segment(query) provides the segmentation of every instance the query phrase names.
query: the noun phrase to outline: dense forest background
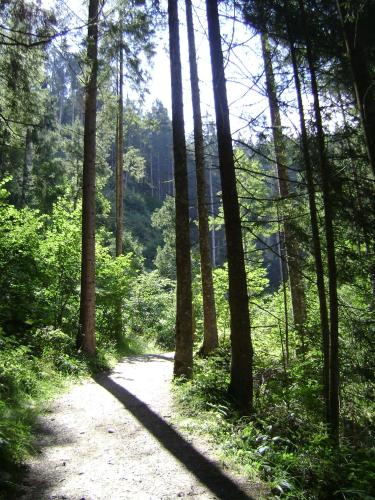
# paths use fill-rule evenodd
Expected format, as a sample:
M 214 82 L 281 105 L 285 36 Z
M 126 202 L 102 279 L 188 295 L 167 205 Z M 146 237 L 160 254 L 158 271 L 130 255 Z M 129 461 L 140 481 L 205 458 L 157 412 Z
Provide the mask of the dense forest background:
M 41 2 L 0 0 L 0 472 L 0 487 L 13 492 L 20 464 L 32 449 L 32 424 L 41 402 L 67 379 L 107 368 L 124 353 L 161 349 L 176 349 L 176 395 L 181 412 L 209 431 L 250 477 L 266 481 L 274 498 L 375 498 L 374 440 L 375 170 L 375 76 L 374 1 L 207 1 L 208 27 L 204 2 L 193 2 L 194 28 L 210 42 L 214 83 L 221 60 L 214 60 L 214 10 L 218 3 L 222 34 L 219 50 L 227 72 L 234 71 L 240 92 L 229 96 L 231 112 L 239 96 L 258 95 L 260 101 L 244 103 L 241 118 L 245 125 L 226 144 L 218 106 L 202 118 L 200 143 L 197 125 L 184 138 L 186 157 L 176 156 L 177 117 L 157 98 L 148 110 L 144 98 L 149 93 L 150 71 L 160 32 L 173 36 L 173 2 L 110 0 L 98 6 L 98 15 L 83 19 L 63 0 L 46 9 Z M 95 230 L 95 355 L 81 339 L 84 251 L 82 247 L 82 199 L 87 131 L 87 102 L 94 66 L 97 71 L 96 93 Z M 180 294 L 189 274 L 191 278 L 187 337 L 181 328 Z M 180 39 L 187 39 L 185 16 L 192 4 L 180 2 Z M 181 205 L 181 163 L 186 162 L 186 211 Z M 185 241 L 190 268 L 182 279 L 181 241 Z M 241 56 L 253 50 L 260 66 L 254 70 Z M 235 186 L 228 187 L 229 158 L 235 168 Z M 93 54 L 93 25 L 97 27 L 97 59 Z M 159 85 L 178 86 L 178 76 Z M 235 251 L 231 235 L 238 239 L 241 249 Z M 245 292 L 237 287 L 244 275 Z

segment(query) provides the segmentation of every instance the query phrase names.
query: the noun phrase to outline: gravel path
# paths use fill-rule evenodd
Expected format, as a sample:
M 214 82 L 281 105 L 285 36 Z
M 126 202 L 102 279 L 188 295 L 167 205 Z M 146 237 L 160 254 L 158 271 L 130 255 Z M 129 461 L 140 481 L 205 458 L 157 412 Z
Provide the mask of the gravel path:
M 171 422 L 172 409 L 170 387 L 173 356 L 169 355 L 148 355 L 128 357 L 108 374 L 102 374 L 95 379 L 75 386 L 68 392 L 57 398 L 48 412 L 40 418 L 38 430 L 38 443 L 41 453 L 28 463 L 28 471 L 22 485 L 23 493 L 19 496 L 22 500 L 65 499 L 75 500 L 172 499 L 191 497 L 198 499 L 220 499 L 237 500 L 262 497 L 258 487 L 228 473 L 215 458 L 213 451 L 208 444 L 189 435 L 183 435 Z

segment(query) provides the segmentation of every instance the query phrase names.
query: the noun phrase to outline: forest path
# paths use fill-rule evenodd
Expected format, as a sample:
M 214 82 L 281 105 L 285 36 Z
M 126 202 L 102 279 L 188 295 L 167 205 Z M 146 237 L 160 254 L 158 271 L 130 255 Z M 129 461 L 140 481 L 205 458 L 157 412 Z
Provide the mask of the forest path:
M 200 499 L 220 499 L 237 500 L 262 497 L 258 487 L 228 473 L 215 458 L 212 447 L 203 441 L 183 434 L 171 424 L 172 408 L 170 385 L 173 367 L 173 354 L 133 356 L 127 357 L 110 372 L 75 386 L 53 402 L 48 412 L 40 418 L 37 431 L 40 454 L 29 461 L 27 473 L 22 485 L 23 493 L 18 497 L 24 500 L 63 499 L 75 500 L 170 499 L 193 497 Z

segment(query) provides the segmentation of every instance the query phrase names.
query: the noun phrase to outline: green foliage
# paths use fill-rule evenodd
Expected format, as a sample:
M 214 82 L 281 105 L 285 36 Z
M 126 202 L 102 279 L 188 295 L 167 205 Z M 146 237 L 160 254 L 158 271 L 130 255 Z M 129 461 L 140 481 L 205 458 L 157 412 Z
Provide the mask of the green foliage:
M 4 187 L 2 189 L 0 204 L 0 267 L 2 271 L 0 277 L 0 293 L 2 298 L 0 306 L 0 325 L 5 325 L 10 332 L 17 333 L 19 329 L 25 330 L 34 320 L 36 313 L 35 306 L 37 294 L 35 284 L 40 289 L 41 281 L 40 270 L 38 266 L 39 240 L 44 221 L 38 212 L 27 209 L 18 210 L 7 202 Z M 13 304 L 17 304 L 16 309 Z
M 222 334 L 224 338 L 229 334 L 230 322 L 230 318 L 228 296 L 228 269 L 226 263 L 222 267 L 218 267 L 213 270 L 213 276 L 218 329 Z M 265 269 L 259 265 L 246 267 L 251 312 L 252 320 L 259 314 L 259 308 L 255 307 L 260 303 L 268 285 L 268 281 Z M 202 299 L 201 290 L 198 285 L 201 276 L 197 276 L 195 280 L 195 301 L 199 304 L 201 309 Z
M 99 244 L 97 244 L 97 302 L 96 313 L 98 337 L 98 343 L 106 345 L 112 341 L 116 341 L 120 345 L 126 342 L 122 326 L 128 315 L 125 306 L 132 292 L 137 273 L 137 268 L 131 253 L 114 258 L 109 254 L 107 249 Z
M 40 241 L 40 249 L 38 263 L 43 276 L 43 284 L 38 293 L 39 309 L 44 322 L 57 328 L 62 328 L 74 336 L 76 327 L 79 304 L 78 290 L 80 278 L 81 232 L 80 224 L 81 218 L 81 209 L 80 205 L 74 208 L 73 203 L 62 197 L 54 206 L 51 216 L 47 222 L 43 237 Z
M 223 341 L 213 354 L 206 359 L 196 358 L 194 368 L 194 379 L 189 381 L 184 381 L 181 385 L 176 380 L 176 386 L 178 389 L 179 400 L 187 414 L 197 415 L 202 411 L 209 410 L 216 407 L 223 408 L 230 405 L 228 400 L 227 391 L 229 380 L 230 354 L 230 347 L 228 341 Z
M 139 182 L 144 179 L 145 175 L 145 159 L 140 153 L 139 149 L 135 148 L 134 146 L 129 147 L 124 156 L 124 168 L 125 172 L 135 180 Z
M 114 259 L 114 150 L 118 97 L 114 91 L 114 62 L 122 45 L 128 84 L 143 93 L 148 74 L 142 65 L 152 55 L 155 14 L 144 2 L 123 0 L 100 21 L 101 34 L 96 168 L 97 202 L 97 357 L 93 360 L 77 355 L 75 347 L 79 309 L 81 254 L 81 207 L 83 135 L 83 57 L 79 52 L 69 53 L 68 41 L 61 37 L 50 45 L 28 48 L 21 46 L 50 33 L 54 19 L 32 2 L 2 2 L 2 42 L 0 46 L 0 112 L 1 173 L 0 194 L 0 463 L 7 470 L 32 449 L 31 426 L 39 402 L 65 377 L 108 367 L 121 349 L 148 344 L 165 349 L 174 348 L 175 310 L 175 219 L 173 194 L 171 122 L 166 109 L 158 100 L 149 113 L 128 99 L 125 106 L 125 255 Z M 327 153 L 332 179 L 331 193 L 334 217 L 340 308 L 341 448 L 333 449 L 323 423 L 321 329 L 311 247 L 305 173 L 298 165 L 302 153 L 283 120 L 286 150 L 285 158 L 290 178 L 290 196 L 278 200 L 271 142 L 263 140 L 249 150 L 236 148 L 235 157 L 247 269 L 254 354 L 255 414 L 249 419 L 237 414 L 227 393 L 230 370 L 228 280 L 226 264 L 214 270 L 217 315 L 221 346 L 209 359 L 195 361 L 195 379 L 177 387 L 184 413 L 202 420 L 196 425 L 213 434 L 222 444 L 225 453 L 240 463 L 251 476 L 268 480 L 274 497 L 305 498 L 374 498 L 374 415 L 372 403 L 375 392 L 373 279 L 374 275 L 374 192 L 362 134 L 353 104 L 352 86 L 343 59 L 341 32 L 335 11 L 313 2 L 306 4 L 316 61 L 324 110 Z M 304 346 L 292 326 L 290 290 L 279 290 L 278 232 L 281 216 L 286 217 L 301 246 L 308 315 L 304 330 Z M 268 2 L 264 25 L 275 39 L 273 56 L 278 58 L 277 85 L 291 80 L 285 43 L 284 13 L 289 12 L 298 52 L 301 74 L 307 86 L 300 16 L 292 2 L 282 12 L 276 2 Z M 373 59 L 371 23 L 364 23 L 366 8 L 358 10 L 358 41 Z M 309 137 L 317 196 L 319 227 L 322 231 L 324 217 L 320 178 L 316 171 L 316 138 Z M 197 338 L 202 335 L 202 292 L 199 272 L 194 273 L 194 305 Z M 257 2 L 242 2 L 246 18 L 257 26 Z M 215 135 L 208 123 L 208 156 L 215 165 Z M 346 22 L 353 22 L 355 2 L 340 2 L 348 14 Z M 291 94 L 280 87 L 281 107 L 288 110 Z M 214 192 L 218 190 L 218 169 L 210 169 Z M 216 230 L 223 228 L 221 207 L 215 217 Z M 64 26 L 71 26 L 72 18 L 64 17 Z M 193 272 L 199 262 L 193 251 Z M 0 475 L 0 481 L 9 483 L 7 476 Z M 217 254 L 225 246 L 218 242 Z M 59 2 L 59 16 L 65 7 Z
M 229 344 L 225 343 L 207 360 L 195 359 L 195 379 L 175 386 L 175 391 L 180 409 L 184 418 L 181 423 L 187 429 L 210 434 L 220 446 L 225 457 L 233 461 L 253 480 L 265 479 L 275 497 L 302 499 L 330 498 L 373 498 L 374 458 L 373 447 L 355 444 L 345 438 L 339 450 L 331 446 L 325 426 L 321 422 L 322 405 L 320 399 L 321 387 L 316 383 L 319 360 L 313 356 L 302 365 L 296 358 L 285 375 L 281 362 L 275 362 L 265 370 L 257 367 L 255 372 L 256 386 L 255 414 L 251 417 L 240 417 L 227 395 L 227 389 L 230 358 Z
M 13 471 L 15 465 L 19 465 L 24 458 L 32 449 L 33 443 L 31 431 L 35 416 L 36 405 L 49 395 L 51 386 L 60 384 L 60 379 L 47 358 L 34 356 L 32 347 L 23 345 L 14 337 L 5 336 L 0 328 L 0 459 L 2 466 L 2 473 L 0 477 L 0 487 L 12 487 L 12 482 L 7 479 Z
M 158 245 L 155 261 L 155 265 L 161 276 L 172 279 L 175 279 L 176 275 L 175 262 L 175 207 L 174 198 L 167 196 L 164 201 L 162 207 L 154 211 L 152 218 L 152 225 L 161 231 L 164 245 L 162 247 Z
M 174 346 L 175 316 L 175 283 L 170 279 L 161 277 L 157 270 L 152 272 L 140 274 L 134 284 L 131 297 L 125 302 L 126 316 L 126 320 L 129 329 L 133 335 L 144 337 L 149 341 L 164 349 L 172 350 Z
M 296 332 L 290 328 L 288 334 L 289 359 L 287 363 L 283 294 L 282 290 L 269 295 L 263 293 L 268 284 L 262 268 L 249 273 L 249 290 L 254 290 L 250 298 L 250 306 L 254 352 L 255 412 L 251 417 L 240 417 L 227 394 L 230 366 L 230 347 L 223 335 L 229 316 L 227 301 L 227 275 L 225 267 L 214 271 L 219 324 L 222 336 L 220 347 L 210 359 L 195 359 L 195 376 L 193 380 L 174 386 L 183 419 L 182 423 L 187 429 L 210 434 L 221 447 L 225 457 L 235 462 L 251 479 L 267 481 L 273 497 L 303 499 L 360 498 L 369 499 L 374 497 L 374 416 L 372 404 L 374 385 L 371 355 L 372 311 L 367 307 L 369 289 L 363 284 L 344 285 L 339 291 L 342 304 L 341 341 L 343 358 L 342 377 L 342 435 L 340 448 L 334 447 L 330 441 L 324 422 L 324 407 L 322 393 L 322 358 L 320 346 L 319 316 L 314 285 L 310 285 L 307 290 L 309 308 L 306 329 L 306 352 L 301 350 L 300 340 Z
M 153 262 L 158 244 L 160 244 L 161 240 L 160 231 L 151 224 L 151 214 L 160 205 L 158 201 L 149 196 L 143 196 L 134 189 L 129 187 L 125 191 L 125 222 L 127 230 L 125 232 L 125 250 L 135 252 L 134 246 L 128 243 L 130 238 L 137 241 L 139 247 L 136 253 L 144 257 L 146 268 L 153 268 Z
M 142 258 L 131 253 L 115 258 L 111 254 L 107 234 L 103 231 L 99 232 L 96 245 L 97 265 L 97 326 L 98 352 L 94 361 L 77 355 L 75 345 L 79 308 L 81 250 L 81 208 L 68 198 L 60 198 L 54 205 L 50 216 L 41 215 L 37 210 L 16 208 L 8 202 L 4 182 L 0 186 L 0 291 L 3 297 L 0 308 L 0 460 L 11 473 L 13 464 L 19 463 L 32 448 L 32 424 L 39 404 L 64 377 L 105 369 L 120 355 L 119 347 L 132 347 L 150 342 L 172 349 L 174 333 L 174 282 L 159 277 L 156 272 L 142 274 Z

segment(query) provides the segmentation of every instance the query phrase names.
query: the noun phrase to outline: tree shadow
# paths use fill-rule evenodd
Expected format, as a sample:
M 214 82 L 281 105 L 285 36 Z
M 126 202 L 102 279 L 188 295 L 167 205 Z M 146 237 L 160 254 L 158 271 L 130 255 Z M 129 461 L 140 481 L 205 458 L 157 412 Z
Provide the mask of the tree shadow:
M 13 500 L 32 500 L 46 498 L 46 493 L 65 476 L 65 470 L 63 466 L 48 469 L 43 467 L 39 469 L 37 475 L 35 468 L 29 464 L 25 463 L 13 467 L 12 476 L 11 480 L 2 484 L 0 476 L 0 499 Z M 39 417 L 33 426 L 33 433 L 35 437 L 35 442 L 30 450 L 31 456 L 37 457 L 39 455 L 43 456 L 44 450 L 51 447 L 64 447 L 76 443 L 78 437 L 71 434 L 71 430 L 63 424 L 60 423 L 56 426 L 55 418 L 49 419 L 48 415 L 51 411 L 47 411 L 45 415 Z
M 163 354 L 155 354 L 129 355 L 121 361 L 124 363 L 131 363 L 129 364 L 135 363 L 140 361 L 145 362 L 159 361 L 160 360 L 173 362 L 174 360 L 174 353 L 167 353 Z
M 101 374 L 95 377 L 95 381 L 108 391 L 121 402 L 124 406 L 142 425 L 151 434 L 159 441 L 161 445 L 173 455 L 177 459 L 203 484 L 214 494 L 221 499 L 251 500 L 252 498 L 227 476 L 223 472 L 220 468 L 199 452 L 163 419 L 153 411 L 142 401 L 118 384 L 105 374 Z

